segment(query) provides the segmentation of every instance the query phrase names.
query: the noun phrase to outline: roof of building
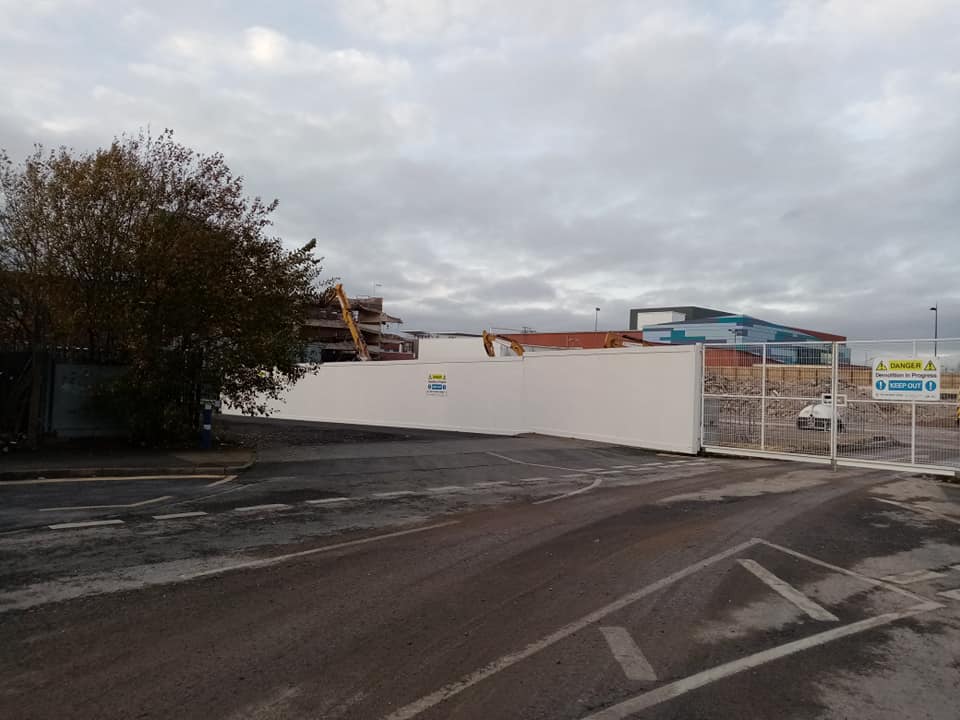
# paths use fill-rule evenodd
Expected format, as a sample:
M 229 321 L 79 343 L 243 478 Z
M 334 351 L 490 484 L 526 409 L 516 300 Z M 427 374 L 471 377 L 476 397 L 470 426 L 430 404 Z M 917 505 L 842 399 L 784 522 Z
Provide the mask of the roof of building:
M 708 324 L 730 324 L 750 326 L 761 325 L 791 331 L 825 341 L 834 341 L 841 342 L 847 340 L 844 336 L 790 326 L 785 325 L 742 314 L 733 315 L 728 313 L 720 316 L 708 317 L 697 320 L 688 320 L 646 325 L 649 331 L 673 328 L 682 328 L 688 326 Z
M 661 312 L 675 312 L 683 314 L 687 321 L 703 319 L 713 317 L 728 316 L 733 315 L 733 313 L 697 306 L 666 306 L 658 307 L 634 308 L 630 310 L 631 315 L 631 319 L 638 314 Z

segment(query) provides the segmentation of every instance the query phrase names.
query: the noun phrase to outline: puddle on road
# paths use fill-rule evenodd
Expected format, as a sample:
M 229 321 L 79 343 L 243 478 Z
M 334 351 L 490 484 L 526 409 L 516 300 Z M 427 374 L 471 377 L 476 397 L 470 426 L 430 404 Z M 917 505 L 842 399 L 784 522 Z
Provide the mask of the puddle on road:
M 658 501 L 658 504 L 666 504 L 691 501 L 704 502 L 718 502 L 728 498 L 735 498 L 754 497 L 766 494 L 788 493 L 810 488 L 825 484 L 826 480 L 815 477 L 811 477 L 809 471 L 796 471 L 769 478 L 760 478 L 753 480 L 729 484 L 721 487 L 671 496 Z

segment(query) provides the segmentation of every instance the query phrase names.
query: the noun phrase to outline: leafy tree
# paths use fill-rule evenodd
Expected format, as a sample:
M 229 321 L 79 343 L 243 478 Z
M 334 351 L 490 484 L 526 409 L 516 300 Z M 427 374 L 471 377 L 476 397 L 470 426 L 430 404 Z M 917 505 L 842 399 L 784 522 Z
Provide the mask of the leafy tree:
M 143 133 L 115 139 L 108 148 L 80 154 L 64 148 L 48 152 L 39 147 L 18 167 L 4 154 L 0 159 L 0 309 L 6 320 L 0 324 L 0 343 L 31 348 L 35 353 L 50 347 L 83 347 L 88 354 L 129 365 L 129 371 L 104 394 L 104 400 L 128 420 L 133 435 L 153 442 L 197 430 L 200 393 L 220 393 L 226 401 L 248 413 L 264 411 L 265 399 L 274 398 L 307 371 L 298 363 L 305 343 L 301 330 L 307 307 L 328 283 L 320 282 L 320 259 L 314 256 L 315 240 L 292 252 L 269 232 L 276 203 L 245 195 L 242 178 L 231 173 L 221 154 L 202 155 L 176 142 L 170 130 L 155 138 Z

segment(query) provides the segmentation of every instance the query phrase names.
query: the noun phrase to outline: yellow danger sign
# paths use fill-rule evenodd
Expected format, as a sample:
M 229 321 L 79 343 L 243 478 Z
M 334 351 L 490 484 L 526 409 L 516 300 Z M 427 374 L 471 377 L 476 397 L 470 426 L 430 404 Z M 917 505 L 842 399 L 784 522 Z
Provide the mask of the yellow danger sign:
M 936 367 L 933 362 L 933 361 L 928 360 L 926 364 L 923 369 L 925 372 L 936 371 Z
M 428 381 L 446 381 L 446 373 L 434 373 L 428 375 Z
M 916 359 L 908 359 L 904 360 L 889 360 L 890 371 L 921 371 L 923 368 L 922 360 Z
M 885 361 L 881 360 L 876 367 L 877 372 L 878 371 L 888 371 L 888 367 L 887 366 L 884 362 Z

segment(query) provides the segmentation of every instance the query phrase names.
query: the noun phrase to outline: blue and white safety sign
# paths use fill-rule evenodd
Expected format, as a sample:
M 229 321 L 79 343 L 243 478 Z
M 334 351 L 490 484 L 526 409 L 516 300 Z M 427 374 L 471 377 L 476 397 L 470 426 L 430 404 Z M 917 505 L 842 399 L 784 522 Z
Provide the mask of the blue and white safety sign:
M 447 394 L 447 378 L 446 373 L 429 373 L 427 381 L 427 395 L 438 396 L 443 396 Z
M 940 362 L 938 358 L 925 356 L 923 357 L 901 358 L 888 357 L 876 358 L 872 360 L 872 376 L 873 398 L 879 400 L 922 401 L 940 401 Z

